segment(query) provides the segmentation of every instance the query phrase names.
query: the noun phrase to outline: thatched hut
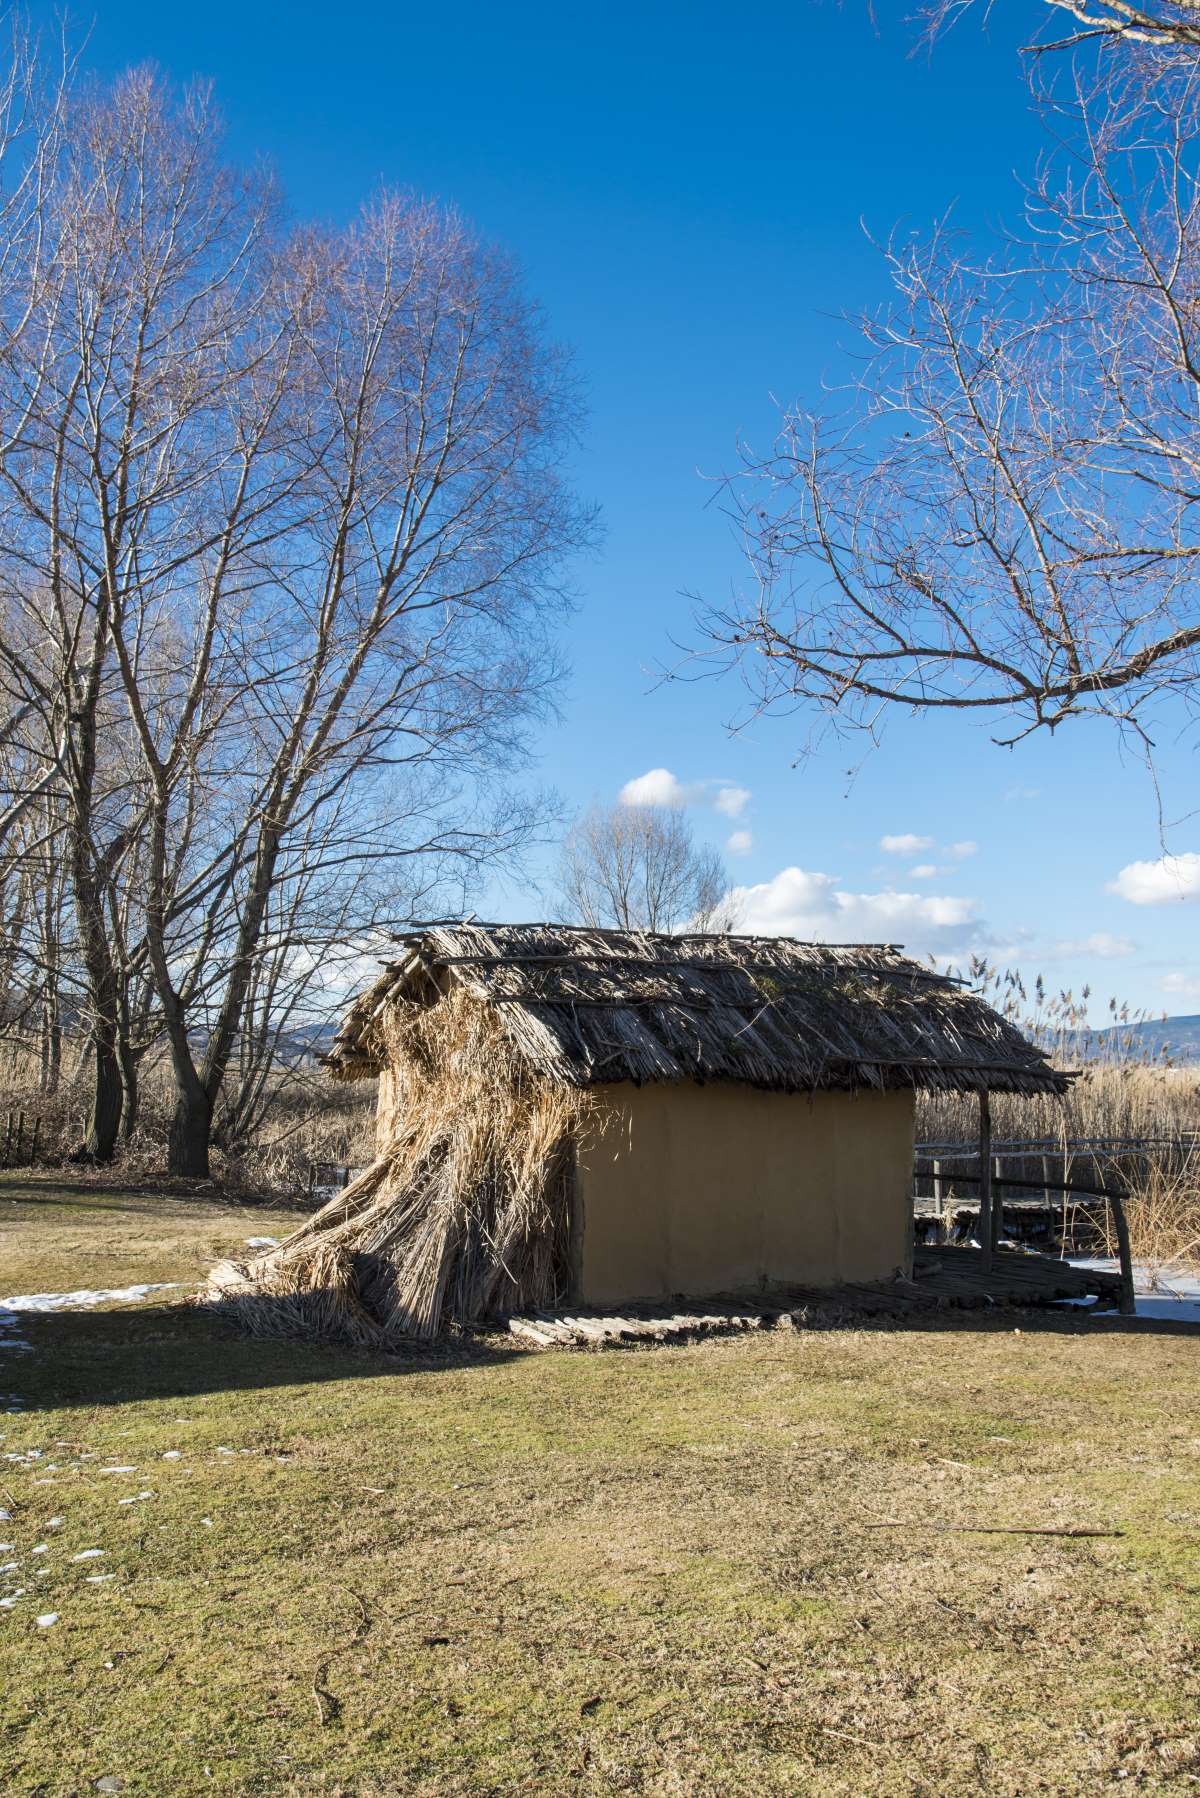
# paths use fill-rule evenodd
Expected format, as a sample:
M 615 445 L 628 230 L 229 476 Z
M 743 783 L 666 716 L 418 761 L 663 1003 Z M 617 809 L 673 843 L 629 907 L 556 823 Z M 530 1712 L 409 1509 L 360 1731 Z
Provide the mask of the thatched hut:
M 1067 1077 L 980 998 L 887 945 L 829 945 L 751 936 L 669 936 L 545 925 L 470 924 L 432 927 L 400 939 L 400 954 L 350 1009 L 326 1063 L 337 1080 L 379 1078 L 377 1155 L 373 1165 L 283 1244 L 225 1281 L 229 1297 L 262 1300 L 274 1324 L 379 1343 L 526 1310 L 878 1279 L 909 1268 L 915 1090 L 1063 1092 Z

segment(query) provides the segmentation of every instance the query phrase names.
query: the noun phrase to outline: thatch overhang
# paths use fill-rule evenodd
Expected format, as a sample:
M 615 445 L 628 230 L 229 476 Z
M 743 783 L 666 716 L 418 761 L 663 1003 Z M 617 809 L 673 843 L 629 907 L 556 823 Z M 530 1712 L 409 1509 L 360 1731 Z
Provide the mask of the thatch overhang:
M 579 1088 L 612 1082 L 733 1081 L 772 1091 L 926 1088 L 963 1092 L 1064 1093 L 1071 1081 L 1010 1023 L 960 983 L 905 957 L 896 945 L 809 943 L 783 937 L 672 935 L 539 924 L 470 923 L 431 926 L 397 939 L 402 952 L 350 1009 L 325 1062 L 336 1078 L 351 1080 L 378 1074 L 386 1056 L 381 1021 L 395 1002 L 432 1003 L 456 982 L 493 1008 L 512 1046 L 537 1076 Z

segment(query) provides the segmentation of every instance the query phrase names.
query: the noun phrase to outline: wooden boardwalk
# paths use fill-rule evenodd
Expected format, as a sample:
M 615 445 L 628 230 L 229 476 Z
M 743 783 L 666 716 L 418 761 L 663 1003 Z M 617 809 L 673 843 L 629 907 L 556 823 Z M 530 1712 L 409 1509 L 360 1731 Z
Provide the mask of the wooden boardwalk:
M 1075 1267 L 1060 1259 L 1012 1250 L 996 1250 L 991 1271 L 983 1271 L 981 1249 L 941 1244 L 916 1249 L 912 1279 L 847 1284 L 834 1288 L 788 1287 L 754 1299 L 741 1294 L 716 1294 L 687 1308 L 633 1304 L 617 1312 L 563 1310 L 510 1317 L 507 1328 L 514 1338 L 533 1347 L 603 1347 L 632 1342 L 664 1341 L 816 1322 L 852 1320 L 856 1316 L 908 1316 L 947 1309 L 1046 1304 L 1065 1299 L 1094 1299 L 1103 1307 L 1120 1303 L 1120 1277 L 1114 1273 Z

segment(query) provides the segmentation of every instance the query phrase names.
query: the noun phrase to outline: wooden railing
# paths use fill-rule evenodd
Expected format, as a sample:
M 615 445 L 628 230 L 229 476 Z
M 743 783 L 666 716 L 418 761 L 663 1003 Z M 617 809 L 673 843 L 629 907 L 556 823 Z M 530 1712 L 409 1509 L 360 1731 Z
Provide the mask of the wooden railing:
M 1051 1193 L 1101 1201 L 1107 1208 L 1117 1246 L 1121 1283 L 1119 1310 L 1125 1315 L 1133 1315 L 1136 1310 L 1131 1246 L 1125 1204 L 1128 1193 L 1113 1184 L 1113 1171 L 1105 1182 L 1099 1176 L 1055 1179 L 1050 1175 L 1045 1143 L 1021 1144 L 997 1144 L 991 1158 L 990 1183 L 982 1170 L 975 1174 L 951 1163 L 980 1161 L 979 1153 L 953 1144 L 936 1155 L 929 1154 L 934 1145 L 920 1145 L 914 1176 L 914 1207 L 922 1202 L 916 1190 L 923 1179 L 933 1181 L 933 1214 L 940 1222 L 962 1207 L 953 1200 L 952 1185 L 961 1184 L 982 1188 L 990 1185 L 991 1199 L 997 1213 L 1004 1209 L 1004 1192 L 1011 1189 L 1042 1194 L 1045 1207 L 1051 1209 Z M 1090 1139 L 1054 1146 L 1063 1156 L 1064 1169 L 1068 1168 L 1068 1156 L 1084 1148 L 1095 1166 L 1100 1154 L 1112 1155 L 1119 1139 Z M 1035 1180 L 1023 1179 L 1008 1172 L 1005 1162 L 1037 1158 L 1042 1162 L 1042 1178 Z M 1142 1150 L 1150 1146 L 1146 1140 L 1121 1142 L 1120 1148 Z M 1178 1139 L 1169 1139 L 1170 1146 L 1175 1147 Z

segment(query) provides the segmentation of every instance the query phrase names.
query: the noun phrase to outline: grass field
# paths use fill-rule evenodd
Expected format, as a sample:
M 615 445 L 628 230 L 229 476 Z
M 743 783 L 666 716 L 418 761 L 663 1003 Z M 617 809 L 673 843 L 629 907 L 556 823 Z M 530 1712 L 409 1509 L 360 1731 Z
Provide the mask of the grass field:
M 185 1303 L 184 1287 L 138 1305 L 22 1318 L 31 1351 L 0 1350 L 0 1390 L 18 1392 L 24 1408 L 0 1418 L 3 1590 L 27 1595 L 0 1611 L 0 1792 L 64 1794 L 117 1789 L 140 1794 L 763 1794 L 1009 1794 L 1195 1790 L 1200 1779 L 1200 1334 L 1135 1323 L 970 1315 L 956 1327 L 773 1334 L 682 1347 L 586 1354 L 491 1353 L 410 1361 L 243 1339 Z M 205 1197 L 132 1193 L 9 1176 L 0 1185 L 0 1295 L 194 1278 L 209 1260 L 294 1220 Z M 967 1533 L 969 1527 L 1119 1530 L 1097 1537 Z

